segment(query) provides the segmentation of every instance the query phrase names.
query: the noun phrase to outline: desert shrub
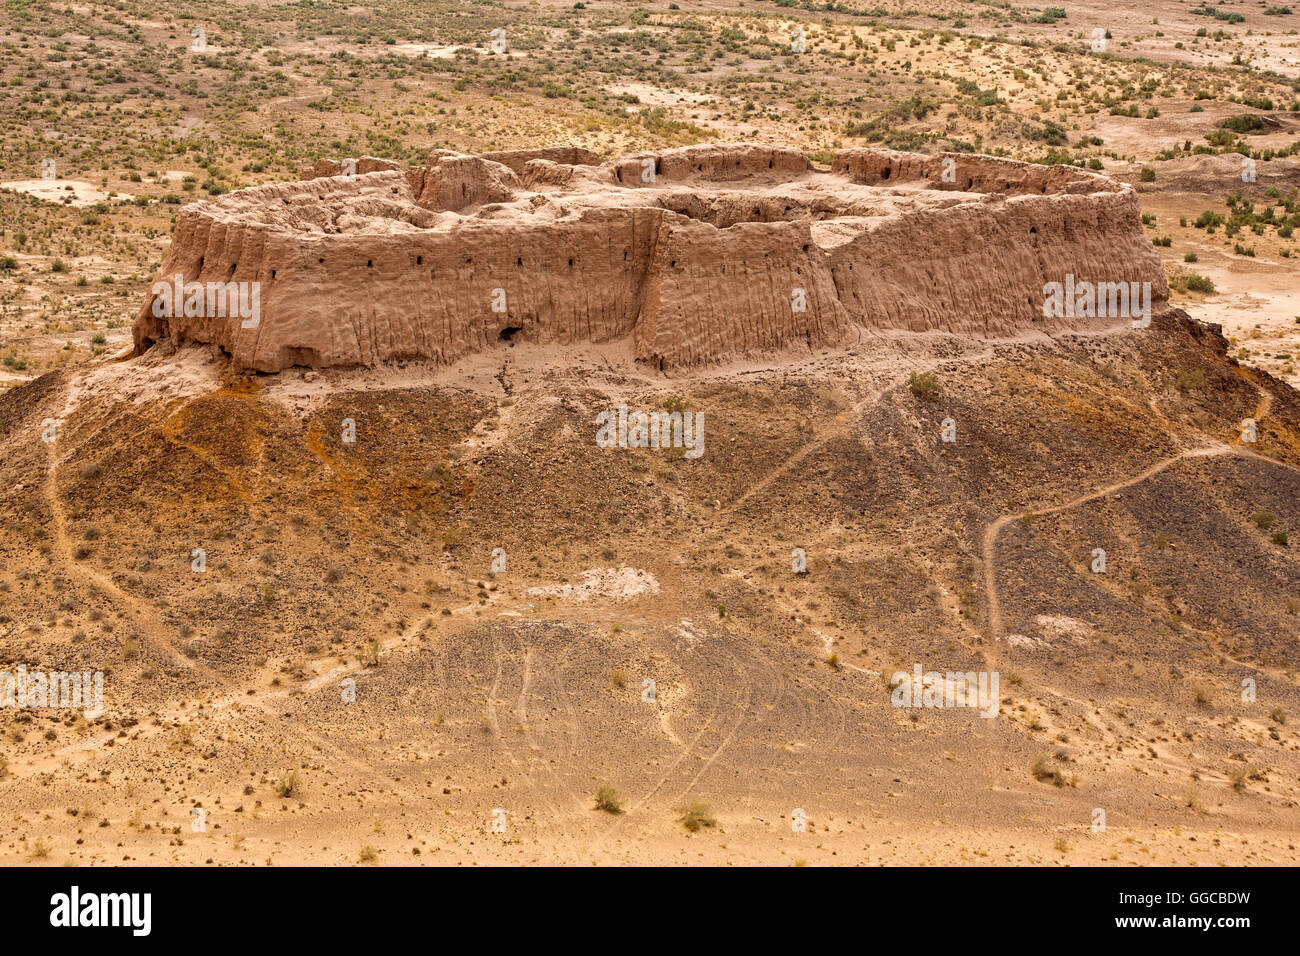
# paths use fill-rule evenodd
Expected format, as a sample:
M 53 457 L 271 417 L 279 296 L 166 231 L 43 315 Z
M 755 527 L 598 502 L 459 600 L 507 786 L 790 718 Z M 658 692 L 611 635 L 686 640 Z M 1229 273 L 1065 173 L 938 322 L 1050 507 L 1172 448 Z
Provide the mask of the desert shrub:
M 1047 755 L 1040 755 L 1031 766 L 1031 775 L 1040 782 L 1049 782 L 1058 787 L 1063 787 L 1067 785 L 1075 785 L 1060 770 L 1052 766 Z
M 1208 277 L 1193 273 L 1182 273 L 1170 276 L 1169 281 L 1171 287 L 1179 291 L 1188 291 L 1204 293 L 1212 293 L 1217 291 L 1213 281 Z
M 911 392 L 914 396 L 926 401 L 931 401 L 938 397 L 942 389 L 937 377 L 932 373 L 920 373 L 914 372 L 909 375 L 908 385 Z
M 301 785 L 299 775 L 296 770 L 291 770 L 280 777 L 275 786 L 276 795 L 281 799 L 288 798 L 295 795 L 299 790 Z
M 1245 18 L 1242 14 L 1235 12 L 1229 12 L 1221 11 L 1214 7 L 1207 4 L 1200 7 L 1192 9 L 1190 12 L 1194 15 L 1208 16 L 1232 24 L 1244 22 Z
M 611 785 L 605 784 L 598 788 L 595 798 L 595 809 L 615 815 L 623 813 L 624 809 L 623 799 L 619 791 Z
M 705 828 L 712 828 L 717 826 L 717 821 L 708 806 L 697 798 L 693 798 L 676 809 L 679 814 L 679 821 L 688 831 L 693 833 Z
M 1245 114 L 1227 119 L 1220 123 L 1220 128 L 1231 130 L 1238 133 L 1247 133 L 1263 129 L 1264 125 L 1263 121 L 1255 114 Z

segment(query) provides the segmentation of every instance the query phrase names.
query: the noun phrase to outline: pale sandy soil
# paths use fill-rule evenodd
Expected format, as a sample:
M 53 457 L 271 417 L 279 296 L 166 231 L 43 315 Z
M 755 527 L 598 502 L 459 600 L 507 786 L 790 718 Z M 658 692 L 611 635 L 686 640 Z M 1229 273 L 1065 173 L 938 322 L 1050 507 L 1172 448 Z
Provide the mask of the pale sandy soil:
M 28 194 L 47 201 L 79 207 L 88 206 L 107 201 L 130 201 L 135 197 L 129 194 L 103 188 L 84 181 L 56 179 L 49 180 L 38 179 L 36 180 L 18 180 L 0 183 L 0 188 L 9 189 Z

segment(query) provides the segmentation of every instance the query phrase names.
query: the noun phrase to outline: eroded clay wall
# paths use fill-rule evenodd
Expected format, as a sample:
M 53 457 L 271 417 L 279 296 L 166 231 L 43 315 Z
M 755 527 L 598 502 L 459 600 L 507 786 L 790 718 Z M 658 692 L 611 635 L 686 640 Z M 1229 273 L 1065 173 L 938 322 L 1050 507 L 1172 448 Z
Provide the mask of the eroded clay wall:
M 650 264 L 644 310 L 636 328 L 636 357 L 661 368 L 702 364 L 725 357 L 797 345 L 808 347 L 843 344 L 850 338 L 850 319 L 838 298 L 825 252 L 812 241 L 809 222 L 740 223 L 725 230 L 727 241 L 721 244 L 717 227 L 666 213 Z
M 181 210 L 161 279 L 181 273 L 186 281 L 259 284 L 260 321 L 245 329 L 239 316 L 155 316 L 149 300 L 142 305 L 133 333 L 138 351 L 163 338 L 219 344 L 239 366 L 271 372 L 293 365 L 371 365 L 403 357 L 448 363 L 511 340 L 565 344 L 631 339 L 637 359 L 668 370 L 769 350 L 841 345 L 874 328 L 1008 337 L 1028 331 L 1104 328 L 1118 324 L 1115 317 L 1043 318 L 1044 287 L 1049 282 L 1149 282 L 1156 310 L 1169 295 L 1158 256 L 1143 233 L 1135 191 L 1073 167 L 1037 167 L 989 157 L 957 156 L 955 182 L 945 158 L 876 150 L 845 150 L 836 155 L 832 172 L 818 172 L 797 149 L 748 145 L 684 148 L 652 156 L 655 177 L 643 182 L 640 156 L 601 166 L 561 164 L 554 159 L 589 159 L 579 151 L 529 151 L 500 156 L 508 162 L 436 151 L 428 166 L 404 171 L 363 158 L 358 177 L 334 176 L 334 165 L 317 166 L 327 177 L 244 190 Z
M 831 171 L 863 185 L 898 185 L 910 182 L 924 184 L 926 188 L 1003 195 L 1085 193 L 1119 191 L 1125 187 L 1109 179 L 1071 165 L 1040 166 L 996 157 L 957 153 L 930 155 L 879 149 L 862 148 L 835 151 Z
M 465 220 L 444 231 L 415 231 L 393 235 L 286 237 L 260 225 L 216 222 L 200 214 L 179 218 L 172 249 L 159 275 L 183 274 L 186 280 L 260 282 L 261 320 L 256 330 L 243 328 L 237 318 L 154 318 L 150 301 L 143 306 L 134 331 L 138 347 L 170 335 L 176 342 L 211 342 L 227 350 L 242 367 L 274 372 L 287 365 L 370 365 L 397 358 L 422 357 L 446 363 L 499 344 L 504 330 L 517 329 L 530 341 L 566 344 L 606 341 L 631 335 L 639 310 L 650 244 L 661 218 L 654 210 L 594 210 L 581 220 L 503 230 L 489 222 Z
M 854 322 L 869 328 L 957 332 L 1005 338 L 1027 330 L 1058 331 L 1107 328 L 1117 323 L 1113 316 L 1045 318 L 1043 288 L 1049 282 L 1064 282 L 1067 274 L 1086 282 L 1149 282 L 1155 308 L 1168 300 L 1168 287 L 1156 252 L 1142 232 L 1136 196 L 1130 192 L 1082 196 L 1016 196 L 1008 199 L 921 211 L 911 218 L 876 221 L 858 236 L 831 251 L 831 267 L 838 296 Z

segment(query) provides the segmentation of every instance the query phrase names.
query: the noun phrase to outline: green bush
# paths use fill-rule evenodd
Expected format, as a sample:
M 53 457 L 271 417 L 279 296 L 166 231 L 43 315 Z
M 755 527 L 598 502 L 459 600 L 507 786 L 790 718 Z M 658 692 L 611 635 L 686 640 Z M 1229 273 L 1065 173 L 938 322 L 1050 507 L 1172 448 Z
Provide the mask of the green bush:
M 615 815 L 624 813 L 623 799 L 618 790 L 611 785 L 605 784 L 598 788 L 595 799 L 595 809 Z
M 693 833 L 703 828 L 715 828 L 718 822 L 707 805 L 698 799 L 694 798 L 676 809 L 679 814 L 679 822 L 689 831 Z
M 932 373 L 922 373 L 912 372 L 909 377 L 908 385 L 911 392 L 916 397 L 926 401 L 931 401 L 937 398 L 942 389 L 937 377 Z

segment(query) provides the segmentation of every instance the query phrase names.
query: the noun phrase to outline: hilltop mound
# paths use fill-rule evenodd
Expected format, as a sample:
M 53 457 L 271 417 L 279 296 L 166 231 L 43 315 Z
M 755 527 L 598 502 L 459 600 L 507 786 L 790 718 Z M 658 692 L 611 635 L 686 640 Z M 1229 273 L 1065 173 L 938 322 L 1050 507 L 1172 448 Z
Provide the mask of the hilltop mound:
M 671 380 L 598 349 L 504 351 L 492 362 L 235 376 L 210 347 L 63 369 L 0 396 L 0 570 L 0 655 L 40 671 L 104 670 L 105 713 L 80 722 L 66 710 L 0 711 L 9 775 L 0 791 L 0 859 L 38 835 L 84 862 L 348 862 L 367 843 L 393 861 L 780 862 L 801 854 L 812 862 L 1231 862 L 1247 847 L 1259 862 L 1294 862 L 1300 754 L 1294 672 L 1300 557 L 1282 535 L 1300 530 L 1300 396 L 1284 384 L 1232 362 L 1223 337 L 1171 310 L 1144 329 L 1005 342 L 906 333 L 780 365 L 689 370 Z M 706 418 L 705 452 L 597 445 L 597 415 L 619 406 L 693 409 Z M 1001 673 L 997 718 L 961 709 L 896 709 L 885 681 L 920 664 L 926 671 Z M 710 805 L 726 836 L 705 839 L 682 828 L 674 808 L 695 797 Z M 591 794 L 605 780 L 627 795 L 626 814 L 595 813 Z M 199 804 L 209 813 L 209 835 L 173 835 Z M 792 809 L 807 810 L 809 834 L 790 833 Z M 487 830 L 496 808 L 510 819 L 504 839 Z M 274 789 L 292 769 L 299 777 L 292 800 Z M 1110 817 L 1105 835 L 1088 831 L 1097 806 Z M 1244 418 L 1258 423 L 1254 444 L 1241 439 Z
M 1037 329 L 1054 333 L 1115 325 L 1113 316 L 1044 317 L 1044 287 L 1054 282 L 1150 283 L 1151 303 L 1159 310 L 1168 294 L 1158 256 L 1142 232 L 1134 189 L 1072 166 L 1047 167 L 964 153 L 932 156 L 873 149 L 839 150 L 829 171 L 817 168 L 797 149 L 751 145 L 711 145 L 630 156 L 598 166 L 586 150 L 562 148 L 469 155 L 437 150 L 425 167 L 405 169 L 385 159 L 317 164 L 304 181 L 250 188 L 186 208 L 178 215 L 172 248 L 133 328 L 138 353 L 162 340 L 218 344 L 238 367 L 273 373 L 290 366 L 369 366 L 406 357 L 449 363 L 512 339 L 566 345 L 631 340 L 635 359 L 663 371 L 769 350 L 852 345 L 868 330 L 940 331 L 997 338 Z M 187 282 L 220 289 L 235 282 L 253 311 L 200 295 L 186 303 Z

